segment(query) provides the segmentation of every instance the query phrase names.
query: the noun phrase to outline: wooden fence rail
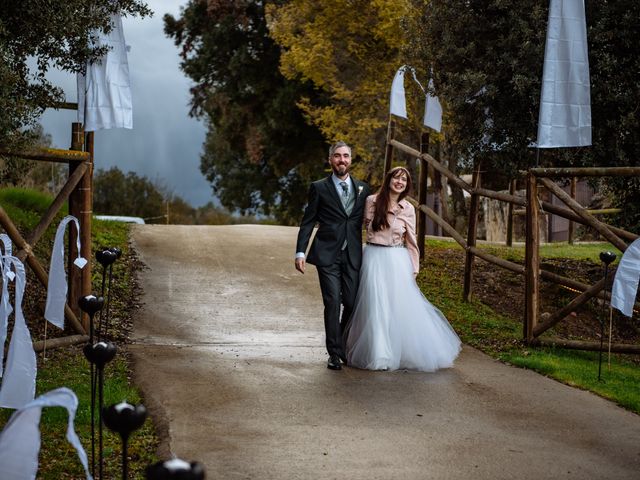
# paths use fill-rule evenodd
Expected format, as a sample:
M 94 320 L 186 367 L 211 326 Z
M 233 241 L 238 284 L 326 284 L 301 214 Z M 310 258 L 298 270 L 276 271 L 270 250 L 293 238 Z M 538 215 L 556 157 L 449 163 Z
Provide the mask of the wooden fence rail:
M 466 302 L 470 299 L 473 274 L 473 259 L 477 256 L 488 262 L 515 273 L 524 275 L 525 289 L 524 299 L 523 338 L 530 344 L 553 344 L 570 348 L 599 349 L 599 342 L 581 342 L 544 338 L 539 337 L 594 297 L 609 301 L 611 294 L 605 290 L 604 279 L 590 285 L 541 269 L 539 251 L 540 242 L 539 217 L 543 214 L 554 214 L 573 222 L 591 227 L 622 252 L 627 248 L 626 242 L 637 239 L 638 235 L 600 221 L 594 215 L 600 213 L 586 210 L 550 178 L 570 178 L 573 185 L 577 177 L 623 176 L 640 176 L 640 167 L 588 168 L 535 168 L 521 174 L 526 182 L 526 198 L 515 194 L 516 186 L 515 179 L 510 182 L 509 193 L 495 191 L 481 187 L 480 164 L 474 167 L 472 184 L 465 182 L 430 155 L 423 135 L 420 151 L 394 139 L 395 125 L 389 125 L 385 158 L 385 173 L 390 168 L 394 149 L 418 159 L 420 163 L 420 172 L 418 186 L 418 199 L 409 199 L 417 209 L 420 226 L 427 217 L 465 250 L 464 295 Z M 513 207 L 524 207 L 526 216 L 525 261 L 523 265 L 500 258 L 477 247 L 476 242 L 479 201 L 483 197 L 509 203 L 509 219 L 516 212 Z M 440 215 L 426 204 L 427 181 L 429 169 L 442 175 L 453 184 L 471 195 L 468 226 L 466 239 Z M 539 322 L 540 279 L 552 282 L 581 293 L 543 322 Z M 566 205 L 564 207 L 540 200 L 538 196 L 539 182 Z M 612 352 L 640 353 L 640 345 L 613 344 L 611 348 Z M 426 229 L 419 227 L 418 243 L 424 247 Z M 506 244 L 511 245 L 513 241 L 508 239 Z
M 69 164 L 69 177 L 35 228 L 29 233 L 23 236 L 18 230 L 6 211 L 0 205 L 0 224 L 17 247 L 16 256 L 30 267 L 41 284 L 46 288 L 48 284 L 48 274 L 34 254 L 34 247 L 55 218 L 66 201 L 69 206 L 69 213 L 79 219 L 80 232 L 75 228 L 75 224 L 71 223 L 68 239 L 68 299 L 64 309 L 65 317 L 77 335 L 47 341 L 46 345 L 50 347 L 84 341 L 88 328 L 88 317 L 80 311 L 77 301 L 80 297 L 91 293 L 91 271 L 92 257 L 91 234 L 93 157 L 93 132 L 85 133 L 80 123 L 72 123 L 71 150 L 49 149 L 31 149 L 27 151 L 8 150 L 0 148 L 0 155 L 30 160 L 65 163 Z M 88 262 L 82 270 L 72 267 L 73 261 L 77 256 L 76 236 L 81 235 L 81 254 Z M 56 104 L 56 108 L 77 108 L 76 104 Z M 36 351 L 44 348 L 45 341 L 34 343 Z

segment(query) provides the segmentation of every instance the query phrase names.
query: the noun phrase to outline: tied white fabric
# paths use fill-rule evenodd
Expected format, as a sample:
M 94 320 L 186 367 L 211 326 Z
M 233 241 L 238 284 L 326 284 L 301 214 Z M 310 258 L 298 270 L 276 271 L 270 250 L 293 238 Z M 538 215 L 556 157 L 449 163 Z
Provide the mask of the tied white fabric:
M 617 268 L 612 289 L 611 306 L 617 309 L 628 317 L 632 317 L 634 305 L 640 280 L 640 239 L 636 239 L 625 251 Z
M 91 131 L 114 128 L 133 128 L 132 103 L 129 70 L 127 56 L 127 47 L 125 43 L 121 16 L 114 13 L 111 17 L 112 28 L 111 33 L 95 32 L 94 42 L 96 46 L 107 46 L 111 48 L 100 60 L 87 65 L 86 77 L 79 74 L 77 78 L 78 88 L 78 121 L 84 124 L 84 131 Z
M 26 280 L 24 266 L 17 257 L 6 257 L 16 273 L 15 282 L 15 292 L 14 325 L 9 346 L 5 371 L 0 391 L 0 407 L 13 408 L 19 408 L 33 400 L 35 393 L 35 384 L 37 368 L 35 354 L 30 334 L 22 312 L 22 301 L 24 293 Z
M 80 240 L 80 228 L 79 223 L 76 217 L 70 215 L 63 218 L 58 227 L 55 238 L 51 258 L 48 282 L 48 290 L 44 316 L 49 322 L 64 330 L 64 308 L 67 297 L 67 282 L 66 273 L 64 267 L 64 235 L 67 224 L 72 221 L 76 224 L 77 232 L 76 240 L 78 256 L 74 262 L 75 265 L 82 269 L 86 264 L 87 260 L 80 256 L 81 247 Z
M 550 4 L 543 71 L 537 142 L 537 148 L 571 147 L 591 145 L 591 128 L 590 85 L 584 0 L 551 0 Z
M 8 284 L 16 275 L 11 271 L 9 257 L 12 253 L 12 246 L 9 237 L 5 234 L 0 234 L 0 246 L 4 246 L 3 253 L 0 257 L 0 277 L 2 284 L 0 294 L 0 378 L 3 374 L 4 352 L 4 345 L 6 341 L 8 325 L 8 318 L 13 310 L 10 303 L 8 288 Z
M 78 403 L 76 395 L 69 388 L 63 387 L 46 393 L 33 400 L 18 410 L 12 415 L 4 429 L 0 434 L 0 478 L 15 480 L 32 480 L 36 478 L 38 467 L 38 456 L 41 443 L 39 425 L 42 407 L 65 407 L 68 412 L 68 425 L 66 437 L 75 449 L 84 468 L 87 479 L 92 479 L 88 466 L 87 456 L 74 429 L 74 421 Z
M 0 245 L 4 250 L 3 256 L 12 256 L 12 243 L 9 236 L 5 234 L 0 234 L 0 241 L 1 241 Z M 9 268 L 7 268 L 7 274 L 10 280 L 13 280 L 15 273 L 11 272 Z M 3 260 L 3 265 L 6 264 L 8 265 L 8 260 Z
M 406 102 L 404 84 L 404 75 L 406 67 L 404 65 L 398 69 L 395 75 L 392 83 L 390 101 L 390 114 L 392 114 L 402 118 L 407 119 Z
M 439 132 L 441 131 L 442 123 L 442 113 L 443 115 L 442 107 L 437 96 L 432 96 L 431 91 L 434 91 L 434 86 L 433 79 L 431 78 L 428 85 L 429 89 L 426 93 L 425 108 L 423 122 L 424 126 L 429 127 Z

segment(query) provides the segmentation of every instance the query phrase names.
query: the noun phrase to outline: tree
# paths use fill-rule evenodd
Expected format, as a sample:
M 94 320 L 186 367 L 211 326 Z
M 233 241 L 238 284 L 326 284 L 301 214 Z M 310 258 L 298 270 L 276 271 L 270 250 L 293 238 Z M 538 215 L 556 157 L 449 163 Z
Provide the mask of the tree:
M 180 48 L 183 72 L 196 83 L 191 92 L 191 115 L 206 119 L 209 129 L 201 160 L 201 170 L 225 207 L 243 214 L 258 213 L 275 217 L 283 223 L 293 224 L 299 220 L 305 202 L 308 182 L 321 177 L 327 156 L 323 138 L 317 128 L 308 125 L 296 104 L 301 95 L 313 95 L 310 85 L 285 79 L 278 70 L 280 49 L 269 36 L 265 20 L 264 5 L 272 2 L 237 0 L 230 2 L 190 0 L 182 10 L 179 19 L 165 14 L 165 32 Z
M 52 194 L 57 193 L 68 176 L 66 166 L 58 163 L 28 160 L 9 156 L 0 158 L 0 186 L 13 186 L 37 189 Z M 37 124 L 23 132 L 23 139 L 26 146 L 45 148 L 51 146 L 51 135 L 45 134 L 41 125 Z
M 412 33 L 405 49 L 407 56 L 424 72 L 433 71 L 435 87 L 445 109 L 445 135 L 456 157 L 454 161 L 469 167 L 477 160 L 483 160 L 483 171 L 488 169 L 507 174 L 487 177 L 495 179 L 498 186 L 505 189 L 509 176 L 518 170 L 532 165 L 536 153 L 528 146 L 536 140 L 537 130 L 538 101 L 544 51 L 546 4 L 532 0 L 525 0 L 516 7 L 501 0 L 482 0 L 471 2 L 453 2 L 412 0 L 420 14 L 411 20 L 408 26 Z
M 98 170 L 94 176 L 93 209 L 96 214 L 138 216 L 150 220 L 150 223 L 161 223 L 165 221 L 166 204 L 164 196 L 161 192 L 161 188 L 154 184 L 145 177 L 141 177 L 133 172 L 125 174 L 115 166 L 108 170 Z
M 411 0 L 421 15 L 407 25 L 413 40 L 406 47 L 407 56 L 424 70 L 433 67 L 438 93 L 446 104 L 447 124 L 446 134 L 456 153 L 455 161 L 470 165 L 474 160 L 483 159 L 483 170 L 495 173 L 484 177 L 504 189 L 507 181 L 517 170 L 533 166 L 536 152 L 529 146 L 536 140 L 541 78 L 548 11 L 548 4 L 530 0 L 522 0 L 516 10 L 511 3 L 500 0 L 480 0 L 472 2 L 460 2 Z M 636 79 L 640 64 L 634 43 L 640 33 L 640 5 L 632 0 L 622 0 L 615 2 L 587 2 L 587 21 L 591 88 L 593 146 L 575 149 L 541 149 L 540 164 L 553 166 L 630 165 L 635 162 L 640 145 L 640 121 L 637 111 L 640 89 Z M 631 205 L 640 205 L 637 183 L 625 181 L 607 181 L 614 194 L 614 198 L 637 199 Z M 624 226 L 634 228 L 627 210 Z M 635 214 L 635 228 L 639 227 L 640 211 Z
M 410 3 L 405 0 L 292 0 L 282 4 L 272 4 L 267 7 L 271 35 L 283 49 L 281 60 L 281 70 L 288 79 L 312 82 L 315 88 L 323 92 L 322 96 L 302 96 L 297 103 L 313 124 L 318 126 L 325 137 L 333 141 L 341 139 L 353 145 L 356 159 L 363 162 L 355 167 L 362 177 L 368 178 L 381 173 L 389 105 L 389 91 L 395 71 L 404 63 L 400 55 L 401 47 L 407 42 L 406 33 L 401 27 L 404 18 L 411 14 Z
M 66 0 L 62 2 L 44 2 L 37 0 L 1 0 L 0 5 L 0 112 L 0 145 L 9 146 L 21 141 L 24 126 L 33 125 L 44 109 L 63 99 L 63 91 L 53 85 L 44 77 L 51 66 L 74 73 L 83 71 L 87 61 L 95 60 L 106 52 L 105 47 L 95 48 L 89 41 L 91 32 L 98 29 L 108 32 L 111 28 L 110 15 L 116 13 L 145 16 L 152 13 L 141 0 L 96 0 L 89 2 L 82 0 Z M 36 62 L 35 72 L 31 73 L 28 64 L 30 58 Z

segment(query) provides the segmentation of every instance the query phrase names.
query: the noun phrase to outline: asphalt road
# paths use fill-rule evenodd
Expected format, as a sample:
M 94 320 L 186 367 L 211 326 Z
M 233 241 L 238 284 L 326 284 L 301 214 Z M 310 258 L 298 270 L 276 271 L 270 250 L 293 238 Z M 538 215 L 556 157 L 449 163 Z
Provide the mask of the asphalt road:
M 326 369 L 321 301 L 316 271 L 311 265 L 304 276 L 293 270 L 296 228 L 268 226 L 166 226 L 142 225 L 133 227 L 133 245 L 148 268 L 141 273 L 144 306 L 135 320 L 133 353 L 135 378 L 162 436 L 161 456 L 201 461 L 206 467 L 207 478 L 234 479 L 566 479 L 640 479 L 640 417 L 592 394 L 572 388 L 529 371 L 506 366 L 466 346 L 454 368 L 433 373 L 363 371 L 346 367 L 338 372 Z

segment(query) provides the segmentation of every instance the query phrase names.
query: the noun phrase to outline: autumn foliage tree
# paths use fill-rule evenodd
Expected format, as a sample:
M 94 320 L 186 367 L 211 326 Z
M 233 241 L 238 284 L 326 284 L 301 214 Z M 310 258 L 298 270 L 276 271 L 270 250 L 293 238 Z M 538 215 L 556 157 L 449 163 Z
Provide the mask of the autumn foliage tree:
M 390 85 L 396 70 L 404 63 L 400 55 L 402 47 L 407 41 L 405 29 L 401 28 L 403 20 L 410 14 L 410 3 L 405 0 L 293 0 L 280 4 L 271 4 L 267 6 L 270 34 L 283 49 L 280 61 L 280 70 L 289 80 L 310 81 L 323 96 L 301 96 L 297 103 L 309 120 L 321 130 L 325 138 L 332 140 L 343 139 L 354 146 L 356 159 L 361 161 L 356 172 L 366 179 L 380 173 L 388 118 Z

